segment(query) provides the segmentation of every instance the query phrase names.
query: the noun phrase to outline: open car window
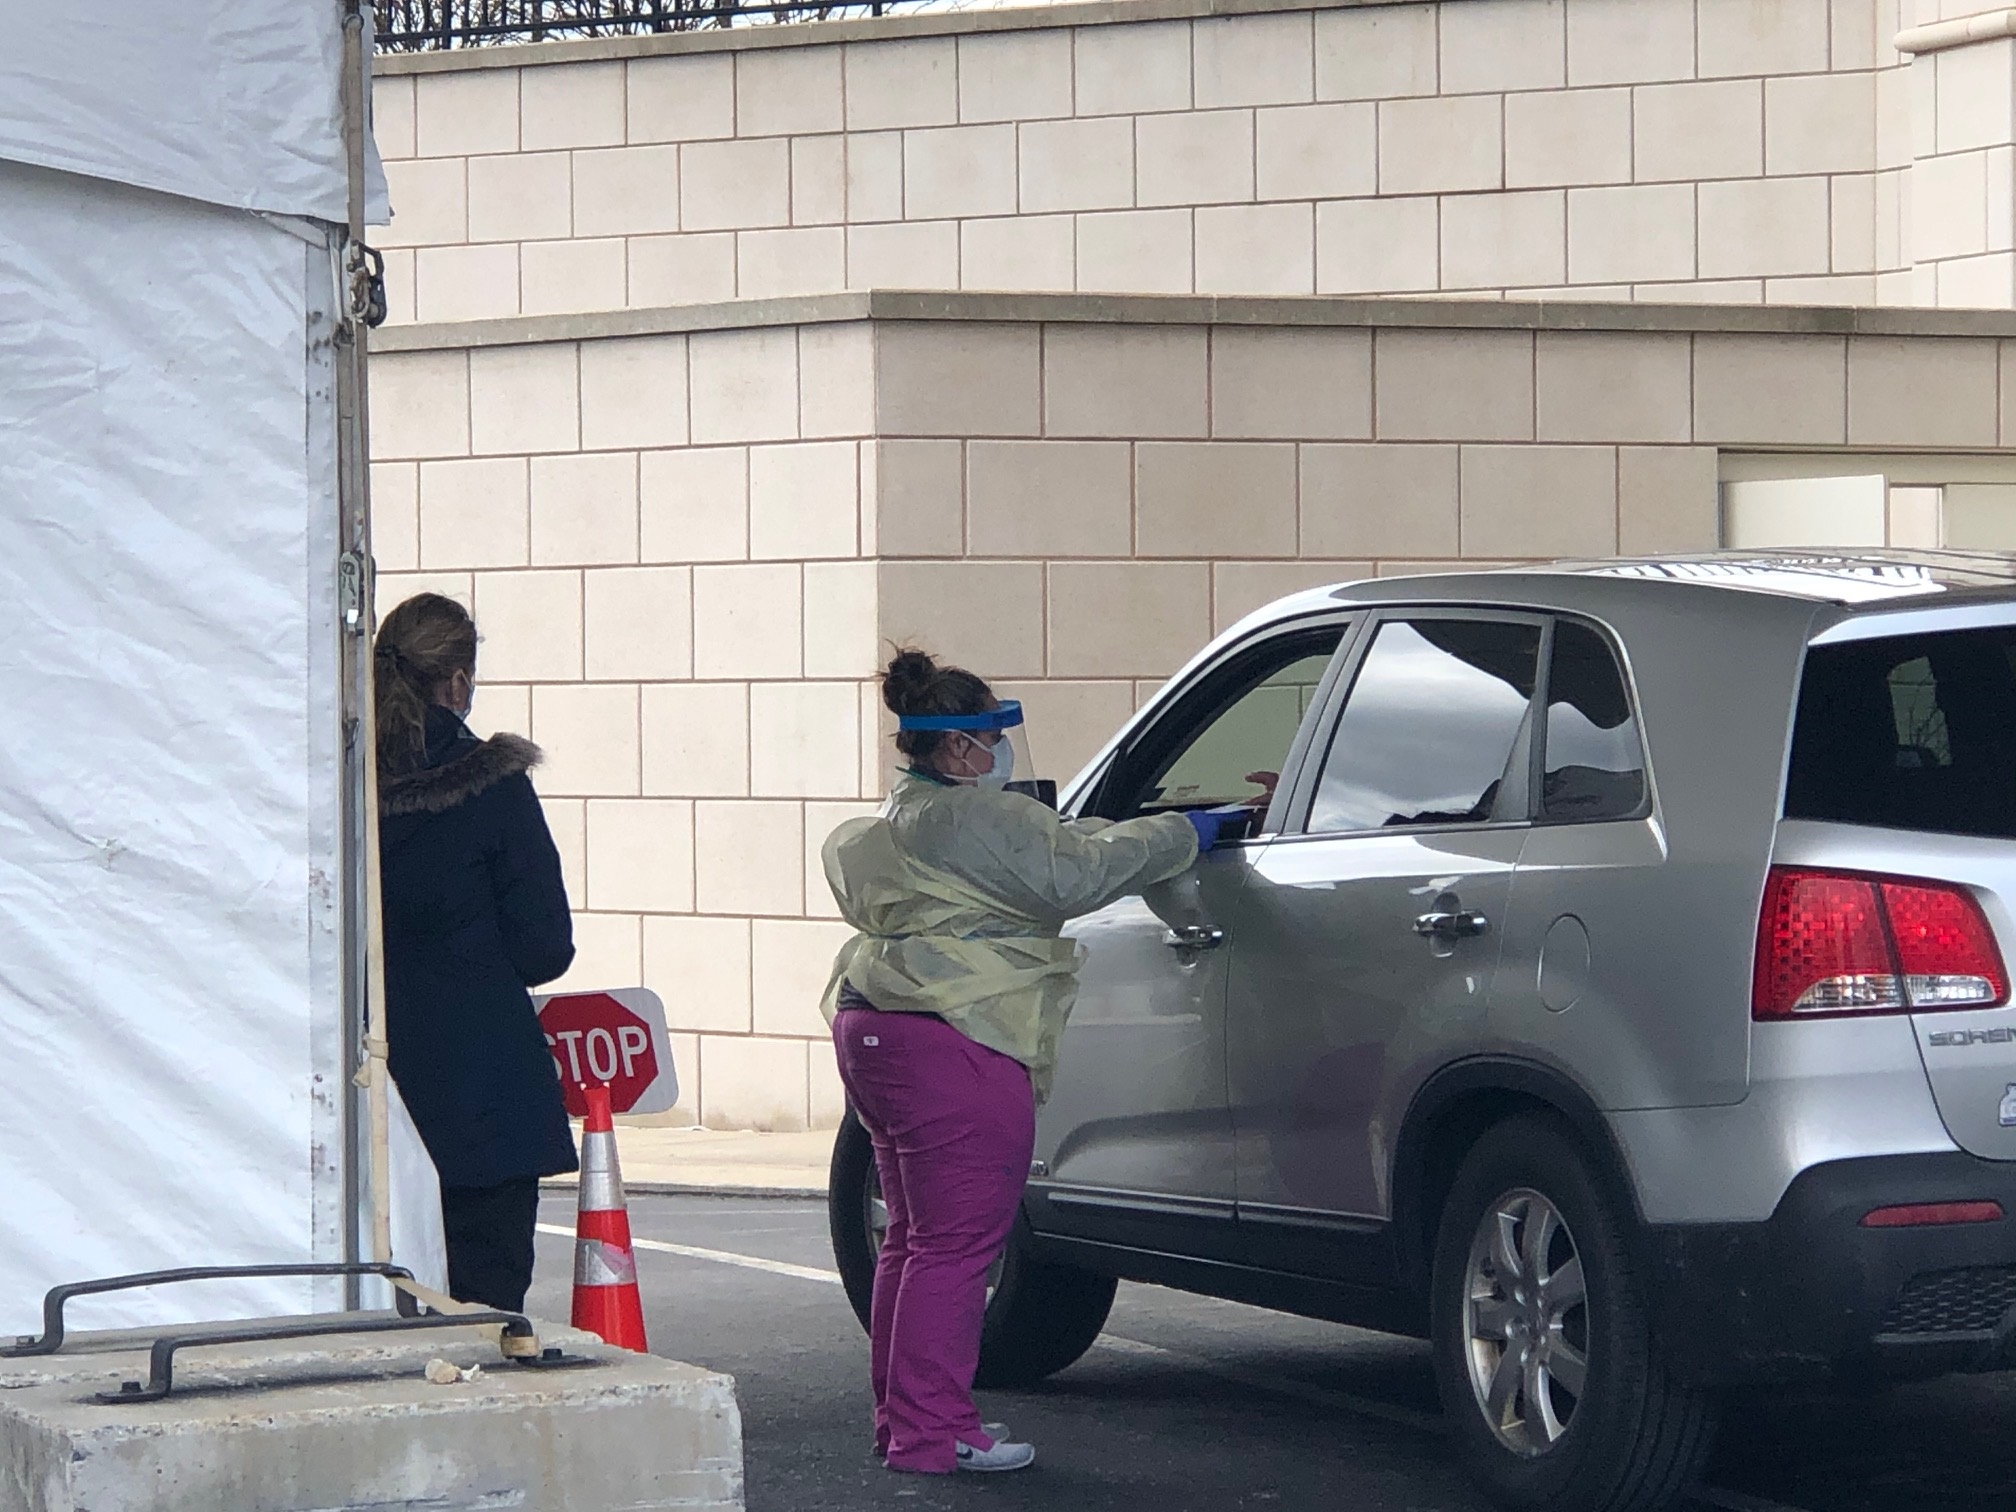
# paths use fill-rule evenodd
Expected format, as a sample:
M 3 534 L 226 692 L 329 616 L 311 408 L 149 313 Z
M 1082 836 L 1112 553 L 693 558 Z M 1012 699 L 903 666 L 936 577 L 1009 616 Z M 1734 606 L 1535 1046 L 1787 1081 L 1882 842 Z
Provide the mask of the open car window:
M 1299 729 L 1348 627 L 1335 623 L 1286 632 L 1252 648 L 1206 675 L 1130 748 L 1116 765 L 1097 802 L 1096 811 L 1109 818 L 1245 804 L 1253 809 L 1248 834 L 1264 814 Z
M 1498 801 L 1515 758 L 1521 751 L 1538 673 L 1541 629 L 1538 623 L 1423 615 L 1381 623 L 1360 666 L 1329 744 L 1306 829 L 1315 834 L 1490 822 L 1499 817 Z

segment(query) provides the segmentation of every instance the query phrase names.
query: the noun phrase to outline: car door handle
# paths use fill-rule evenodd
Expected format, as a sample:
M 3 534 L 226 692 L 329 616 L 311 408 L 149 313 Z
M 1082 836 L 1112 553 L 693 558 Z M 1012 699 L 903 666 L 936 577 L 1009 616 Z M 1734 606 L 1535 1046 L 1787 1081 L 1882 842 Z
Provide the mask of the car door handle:
M 1420 915 L 1414 920 L 1413 929 L 1416 934 L 1425 938 L 1448 940 L 1481 936 L 1488 932 L 1489 922 L 1486 916 L 1474 910 L 1461 910 L 1452 912 L 1434 911 Z
M 1165 933 L 1164 943 L 1172 948 L 1199 950 L 1213 949 L 1221 945 L 1225 937 L 1224 929 L 1206 924 L 1193 924 L 1171 928 Z

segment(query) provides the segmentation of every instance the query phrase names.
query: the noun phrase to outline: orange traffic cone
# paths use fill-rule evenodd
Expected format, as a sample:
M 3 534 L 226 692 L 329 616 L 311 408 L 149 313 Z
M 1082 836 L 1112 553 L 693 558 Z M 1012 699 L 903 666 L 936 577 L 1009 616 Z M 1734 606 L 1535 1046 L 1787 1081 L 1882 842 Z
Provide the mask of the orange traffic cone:
M 592 1086 L 584 1088 L 587 1107 L 581 1154 L 575 1276 L 571 1321 L 574 1327 L 594 1333 L 612 1345 L 644 1353 L 648 1348 L 630 1231 L 615 1142 L 608 1087 Z

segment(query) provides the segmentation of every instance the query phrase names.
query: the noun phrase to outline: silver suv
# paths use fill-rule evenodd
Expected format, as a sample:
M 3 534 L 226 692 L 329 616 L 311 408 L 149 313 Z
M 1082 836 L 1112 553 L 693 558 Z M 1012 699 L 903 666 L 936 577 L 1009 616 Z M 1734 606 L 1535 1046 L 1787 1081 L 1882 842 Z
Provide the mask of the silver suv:
M 1713 556 L 1356 583 L 1289 597 L 1246 619 L 1184 668 L 1062 795 L 1066 812 L 1115 818 L 1268 795 L 1251 828 L 1184 878 L 1079 923 L 1088 958 L 1019 1224 L 989 1304 L 982 1382 L 1027 1383 L 1064 1367 L 1093 1343 L 1121 1277 L 1429 1339 L 1456 1442 L 1477 1479 L 1504 1506 L 1572 1512 L 1661 1507 L 1684 1491 L 1708 1451 L 1721 1387 L 1856 1373 L 1912 1375 L 2016 1365 L 2016 1022 L 2004 956 L 2016 939 L 2016 564 L 1988 556 L 1882 553 L 1848 558 Z M 836 1257 L 865 1316 L 878 1214 L 866 1137 L 850 1122 L 835 1144 L 832 1210 Z

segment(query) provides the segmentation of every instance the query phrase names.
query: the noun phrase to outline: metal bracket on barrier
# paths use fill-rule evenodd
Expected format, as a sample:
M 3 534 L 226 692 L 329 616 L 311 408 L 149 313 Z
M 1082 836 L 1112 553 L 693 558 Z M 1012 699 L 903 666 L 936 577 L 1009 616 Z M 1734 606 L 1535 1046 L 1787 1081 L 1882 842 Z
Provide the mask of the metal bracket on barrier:
M 103 1404 L 122 1404 L 162 1400 L 173 1391 L 173 1365 L 176 1352 L 182 1348 L 281 1340 L 335 1334 L 373 1334 L 488 1325 L 500 1327 L 499 1345 L 507 1361 L 527 1367 L 550 1368 L 588 1363 L 583 1357 L 569 1357 L 556 1347 L 540 1350 L 532 1323 L 523 1315 L 498 1310 L 467 1313 L 428 1313 L 411 1317 L 358 1316 L 347 1320 L 316 1319 L 280 1324 L 233 1326 L 159 1336 L 151 1343 L 148 1382 L 125 1381 L 118 1391 L 96 1393 L 94 1400 Z M 514 1354 L 513 1344 L 527 1352 Z
M 556 1368 L 593 1364 L 592 1359 L 540 1346 L 534 1327 L 524 1314 L 460 1304 L 422 1288 L 408 1268 L 384 1262 L 330 1262 L 292 1265 L 190 1267 L 96 1279 L 53 1287 L 44 1297 L 44 1331 L 38 1336 L 20 1336 L 12 1346 L 0 1347 L 0 1359 L 56 1355 L 66 1342 L 65 1305 L 73 1298 L 168 1284 L 220 1279 L 377 1276 L 393 1284 L 396 1315 L 348 1313 L 297 1318 L 282 1321 L 194 1327 L 156 1336 L 151 1343 L 148 1382 L 125 1381 L 117 1392 L 97 1393 L 95 1401 L 113 1404 L 161 1400 L 172 1393 L 174 1355 L 183 1348 L 340 1335 L 361 1335 L 465 1327 L 495 1327 L 500 1354 L 510 1363 L 527 1368 Z
M 46 1292 L 43 1307 L 43 1332 L 38 1336 L 19 1336 L 12 1346 L 0 1347 L 0 1359 L 50 1355 L 59 1352 L 66 1339 L 64 1307 L 71 1298 L 170 1284 L 217 1279 L 377 1276 L 394 1282 L 414 1280 L 409 1268 L 381 1262 L 326 1262 L 306 1264 L 223 1267 L 192 1267 L 116 1276 L 60 1285 Z M 395 1303 L 402 1319 L 421 1317 L 420 1301 L 395 1285 Z

